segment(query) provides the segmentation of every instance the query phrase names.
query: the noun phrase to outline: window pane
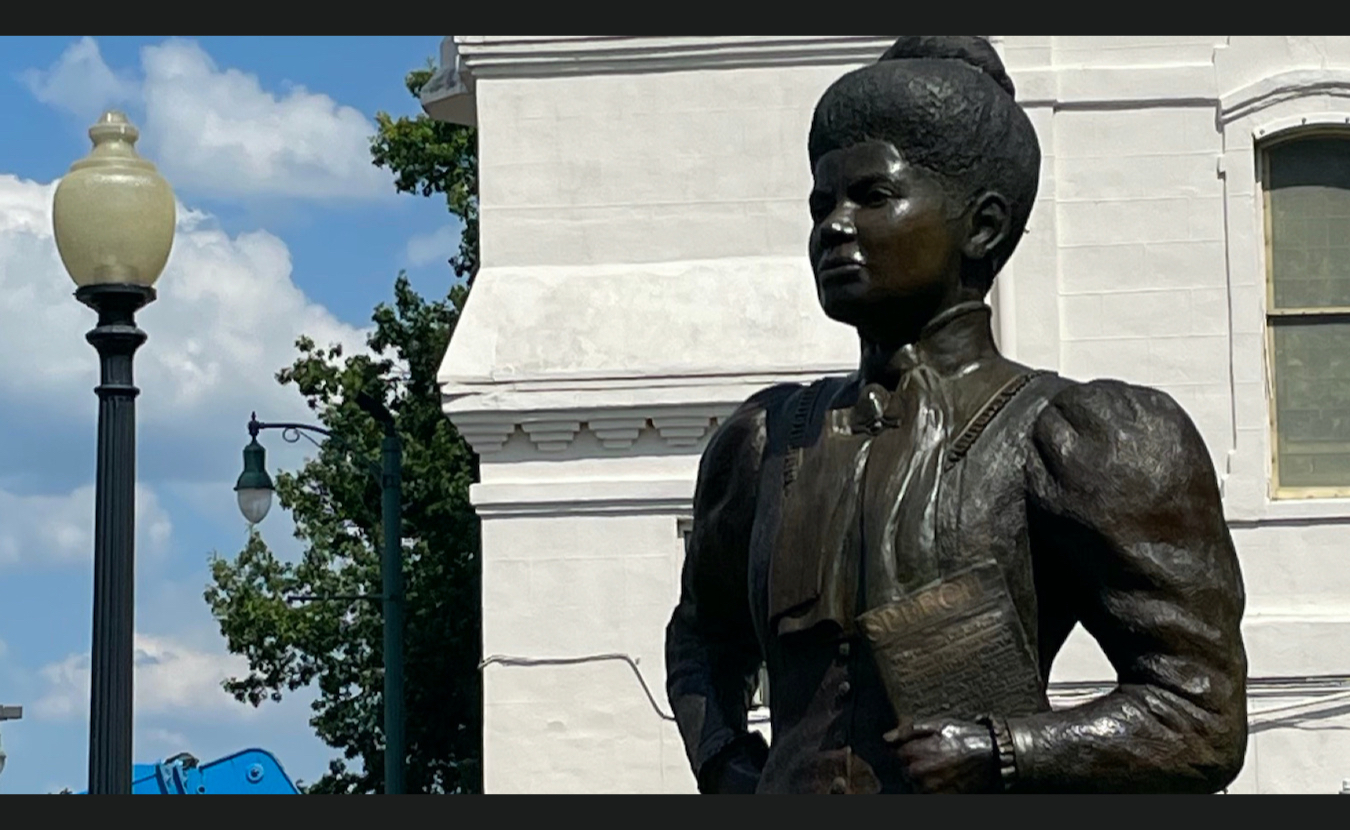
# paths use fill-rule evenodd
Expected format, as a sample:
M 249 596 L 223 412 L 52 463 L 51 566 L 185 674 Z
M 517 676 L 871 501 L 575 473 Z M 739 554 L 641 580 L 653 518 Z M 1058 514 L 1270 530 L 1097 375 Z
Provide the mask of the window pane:
M 1350 487 L 1350 323 L 1330 323 L 1293 323 L 1276 325 L 1273 332 L 1279 485 L 1285 487 Z
M 1271 234 L 1270 258 L 1275 308 L 1350 306 L 1350 140 L 1339 138 L 1310 138 L 1274 146 L 1268 151 Z

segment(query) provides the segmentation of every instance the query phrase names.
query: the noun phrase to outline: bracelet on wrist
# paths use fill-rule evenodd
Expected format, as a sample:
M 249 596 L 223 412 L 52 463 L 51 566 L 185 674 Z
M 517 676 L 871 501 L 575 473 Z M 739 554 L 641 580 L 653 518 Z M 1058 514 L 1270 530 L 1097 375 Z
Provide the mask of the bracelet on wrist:
M 1012 789 L 1017 777 L 1015 746 L 1010 728 L 1005 719 L 989 715 L 977 719 L 980 723 L 988 728 L 993 741 L 1001 788 L 1004 793 Z

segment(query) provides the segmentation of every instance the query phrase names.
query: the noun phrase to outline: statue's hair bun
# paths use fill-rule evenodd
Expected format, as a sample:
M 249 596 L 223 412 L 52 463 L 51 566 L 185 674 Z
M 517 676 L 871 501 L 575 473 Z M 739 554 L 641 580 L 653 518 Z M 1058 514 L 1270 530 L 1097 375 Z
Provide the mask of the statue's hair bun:
M 1016 100 L 1015 87 L 996 51 L 987 38 L 979 36 L 902 36 L 882 55 L 878 62 L 897 60 L 957 60 L 987 75 Z

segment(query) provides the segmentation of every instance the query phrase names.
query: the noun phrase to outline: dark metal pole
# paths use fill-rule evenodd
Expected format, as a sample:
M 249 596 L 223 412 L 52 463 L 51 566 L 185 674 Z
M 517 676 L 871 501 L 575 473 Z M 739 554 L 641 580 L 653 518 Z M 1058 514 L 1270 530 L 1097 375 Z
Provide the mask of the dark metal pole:
M 402 499 L 401 490 L 401 445 L 394 417 L 385 405 L 365 391 L 356 396 L 356 403 L 383 426 L 381 478 L 383 539 L 382 552 L 382 589 L 384 653 L 385 775 L 385 794 L 405 794 L 404 774 L 406 762 L 404 700 L 402 531 L 401 524 Z
M 379 478 L 381 488 L 383 539 L 381 554 L 382 589 L 378 597 L 382 601 L 384 650 L 385 794 L 404 794 L 406 758 L 404 700 L 404 632 L 403 609 L 404 602 L 402 532 L 401 520 L 402 506 L 401 480 L 402 470 L 402 451 L 394 417 L 385 405 L 366 392 L 356 395 L 356 404 L 382 425 L 385 434 L 382 442 Z M 255 440 L 260 430 L 279 428 L 293 432 L 310 431 L 323 434 L 352 453 L 352 449 L 327 429 L 303 424 L 258 422 L 255 414 L 249 425 L 249 433 Z M 290 597 L 294 601 L 374 599 L 371 595 L 354 596 Z
M 133 384 L 133 356 L 148 336 L 135 325 L 135 312 L 156 298 L 152 287 L 115 284 L 80 287 L 75 297 L 98 313 L 98 325 L 85 336 L 100 356 L 101 382 L 95 391 L 99 399 L 95 524 L 93 628 L 91 656 L 89 794 L 130 794 L 133 759 L 133 679 L 135 496 L 135 400 L 139 391 Z
M 382 445 L 382 505 L 384 537 L 382 562 L 384 643 L 384 689 L 386 746 L 385 769 L 385 794 L 404 794 L 404 772 L 406 753 L 404 740 L 403 593 L 401 513 L 401 444 L 391 420 L 387 425 Z

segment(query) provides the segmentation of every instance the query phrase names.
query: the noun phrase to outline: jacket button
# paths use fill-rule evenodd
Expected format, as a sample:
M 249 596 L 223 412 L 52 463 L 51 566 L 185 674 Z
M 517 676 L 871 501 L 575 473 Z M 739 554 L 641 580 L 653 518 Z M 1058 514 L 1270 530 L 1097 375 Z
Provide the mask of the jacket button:
M 830 794 L 845 794 L 847 789 L 847 783 L 843 777 L 837 777 L 832 783 L 830 787 Z

